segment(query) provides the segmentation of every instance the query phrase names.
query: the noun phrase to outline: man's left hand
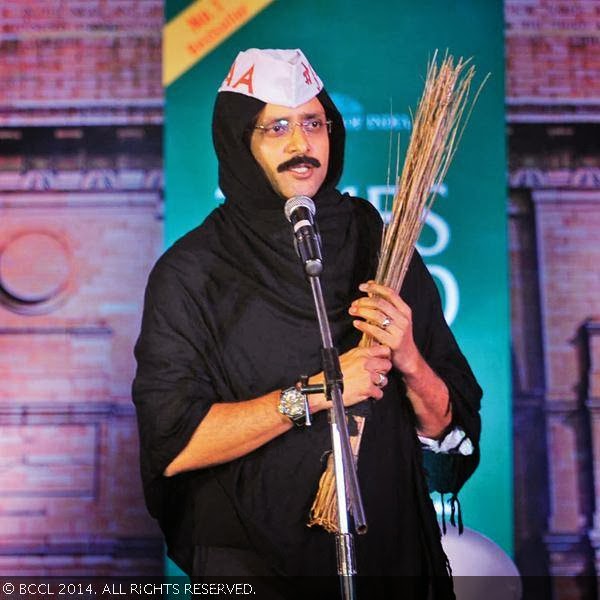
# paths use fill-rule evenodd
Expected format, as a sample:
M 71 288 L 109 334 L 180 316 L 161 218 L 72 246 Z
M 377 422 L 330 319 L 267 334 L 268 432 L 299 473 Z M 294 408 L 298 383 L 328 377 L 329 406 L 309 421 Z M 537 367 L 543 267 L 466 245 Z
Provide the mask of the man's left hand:
M 353 325 L 359 330 L 371 336 L 379 343 L 389 347 L 392 352 L 392 364 L 400 371 L 405 374 L 410 374 L 418 368 L 419 362 L 422 358 L 414 342 L 411 309 L 392 288 L 377 284 L 373 280 L 360 285 L 359 289 L 369 295 L 355 300 L 348 311 L 353 316 L 363 320 L 354 320 Z

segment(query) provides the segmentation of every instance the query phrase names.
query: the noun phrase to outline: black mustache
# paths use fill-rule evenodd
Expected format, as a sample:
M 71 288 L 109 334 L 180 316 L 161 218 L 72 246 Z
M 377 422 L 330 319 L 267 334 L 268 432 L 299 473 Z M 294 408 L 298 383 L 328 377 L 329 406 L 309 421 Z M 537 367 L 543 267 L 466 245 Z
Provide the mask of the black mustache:
M 279 165 L 276 171 L 280 173 L 299 165 L 307 164 L 317 168 L 321 167 L 321 163 L 315 158 L 308 156 L 300 155 L 292 158 Z

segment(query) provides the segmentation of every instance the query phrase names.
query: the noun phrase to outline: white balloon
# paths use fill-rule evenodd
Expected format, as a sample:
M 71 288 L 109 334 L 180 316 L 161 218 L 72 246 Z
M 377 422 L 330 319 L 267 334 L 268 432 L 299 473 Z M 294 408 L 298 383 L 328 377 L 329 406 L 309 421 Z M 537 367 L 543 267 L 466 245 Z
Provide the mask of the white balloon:
M 455 593 L 458 600 L 520 600 L 522 596 L 522 586 L 518 569 L 512 560 L 501 547 L 487 537 L 476 531 L 465 527 L 463 534 L 459 536 L 458 529 L 450 525 L 447 529 L 446 535 L 442 536 L 442 545 L 448 557 L 453 572 Z

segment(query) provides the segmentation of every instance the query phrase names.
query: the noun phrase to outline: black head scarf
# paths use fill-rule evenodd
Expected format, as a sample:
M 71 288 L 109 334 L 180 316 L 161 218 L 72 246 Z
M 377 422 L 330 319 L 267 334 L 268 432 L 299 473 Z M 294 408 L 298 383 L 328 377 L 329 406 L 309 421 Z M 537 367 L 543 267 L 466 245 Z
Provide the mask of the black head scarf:
M 220 92 L 217 97 L 213 118 L 213 140 L 219 163 L 219 184 L 228 202 L 244 212 L 271 210 L 283 211 L 282 199 L 273 189 L 261 168 L 252 155 L 249 148 L 249 134 L 258 114 L 266 104 L 254 98 L 233 92 Z M 325 180 L 314 199 L 317 204 L 317 210 L 327 204 L 334 204 L 340 200 L 340 194 L 334 189 L 340 180 L 343 168 L 343 157 L 345 141 L 345 131 L 343 118 L 324 89 L 316 96 L 324 107 L 327 118 L 332 121 L 332 129 L 330 137 L 330 158 L 328 172 Z
M 213 118 L 213 140 L 219 163 L 219 184 L 226 199 L 218 214 L 227 222 L 228 245 L 238 258 L 240 271 L 253 274 L 258 287 L 256 293 L 267 296 L 276 289 L 279 302 L 286 302 L 285 311 L 307 320 L 314 320 L 314 308 L 310 288 L 303 275 L 301 265 L 294 249 L 291 227 L 284 214 L 285 199 L 277 194 L 250 150 L 250 136 L 258 115 L 266 103 L 251 97 L 233 92 L 220 92 L 217 97 Z M 380 220 L 375 210 L 367 203 L 341 194 L 336 188 L 342 175 L 345 138 L 343 118 L 326 91 L 322 90 L 317 96 L 325 111 L 327 119 L 332 121 L 328 169 L 324 182 L 313 198 L 316 206 L 316 219 L 323 241 L 324 272 L 322 278 L 326 303 L 333 326 L 337 324 L 347 331 L 349 303 L 358 292 L 357 285 L 367 277 L 375 264 L 380 232 Z

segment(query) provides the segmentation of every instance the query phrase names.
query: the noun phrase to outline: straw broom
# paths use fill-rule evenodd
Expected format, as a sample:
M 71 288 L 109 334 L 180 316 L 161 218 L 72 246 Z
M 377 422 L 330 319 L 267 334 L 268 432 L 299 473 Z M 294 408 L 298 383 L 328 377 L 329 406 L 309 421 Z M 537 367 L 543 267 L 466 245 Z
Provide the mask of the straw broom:
M 428 65 L 424 91 L 414 116 L 412 132 L 401 175 L 397 180 L 396 192 L 393 199 L 391 221 L 384 229 L 380 258 L 375 278 L 376 282 L 392 288 L 399 292 L 428 212 L 436 196 L 437 187 L 444 179 L 471 111 L 485 79 L 469 104 L 469 92 L 476 69 L 461 57 L 455 62 L 453 56 L 446 54 L 438 67 L 436 50 Z M 319 488 L 310 512 L 309 526 L 318 525 L 333 533 L 338 532 L 338 521 L 333 460 L 330 454 L 326 468 L 319 482 Z M 358 426 L 358 434 L 351 437 L 350 442 L 356 461 L 366 420 L 362 417 L 354 417 Z M 370 336 L 364 335 L 359 344 L 364 347 L 374 343 Z

